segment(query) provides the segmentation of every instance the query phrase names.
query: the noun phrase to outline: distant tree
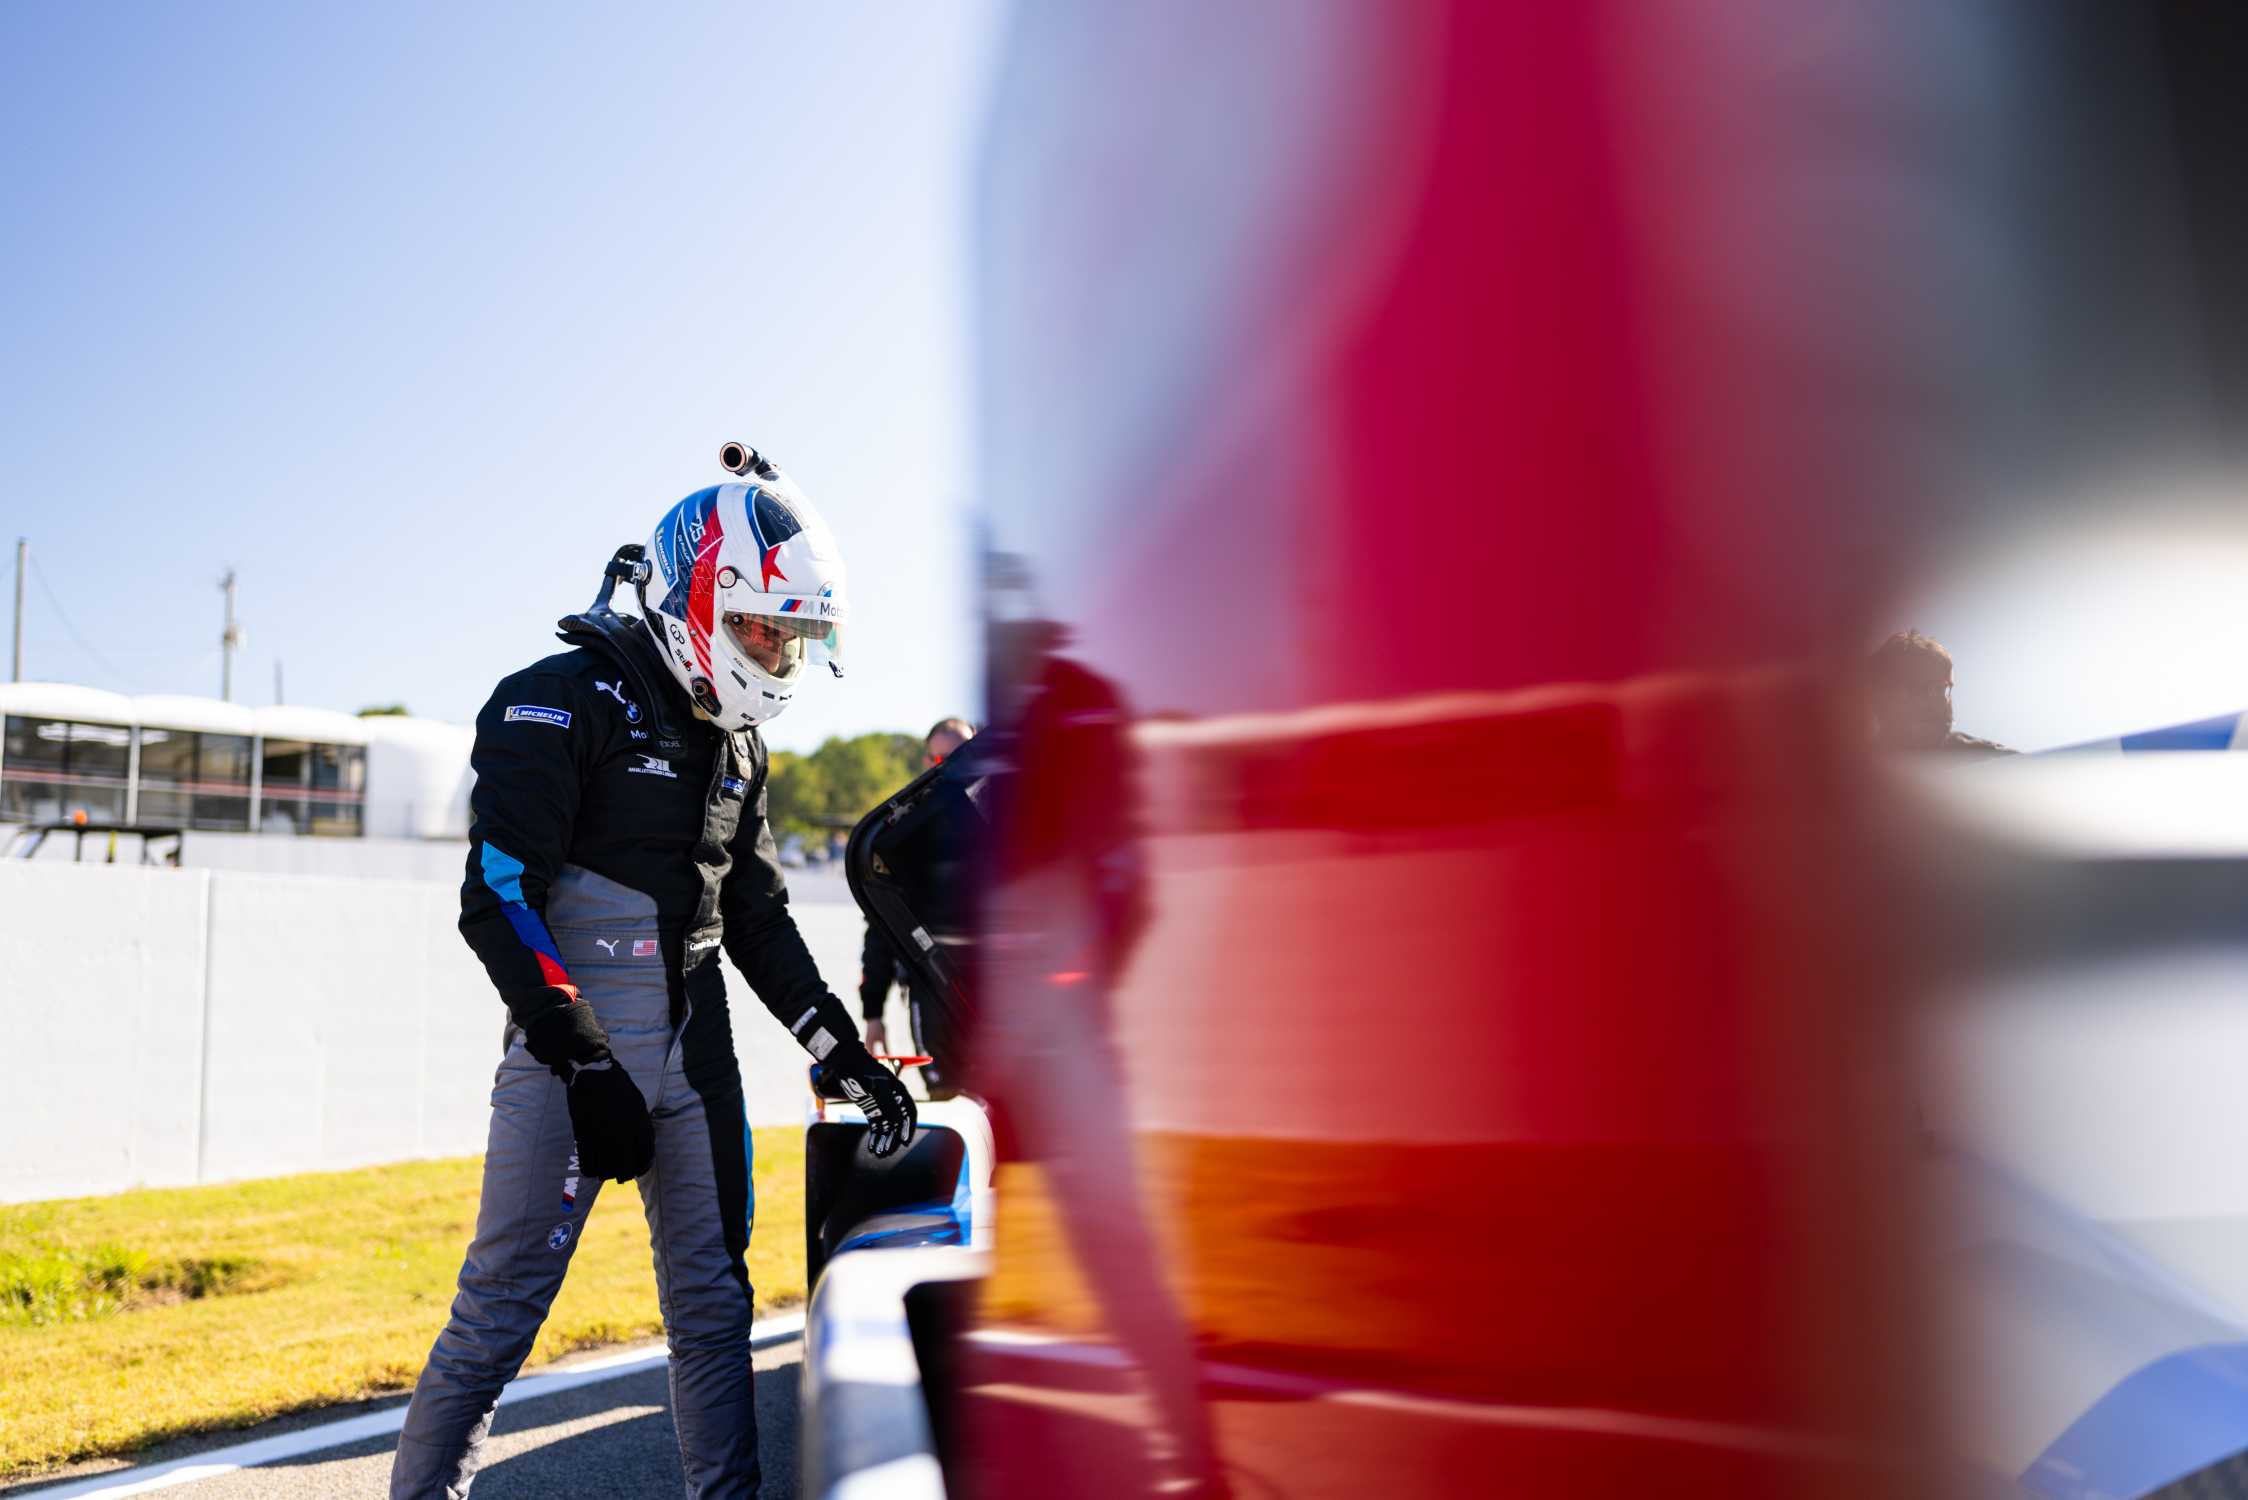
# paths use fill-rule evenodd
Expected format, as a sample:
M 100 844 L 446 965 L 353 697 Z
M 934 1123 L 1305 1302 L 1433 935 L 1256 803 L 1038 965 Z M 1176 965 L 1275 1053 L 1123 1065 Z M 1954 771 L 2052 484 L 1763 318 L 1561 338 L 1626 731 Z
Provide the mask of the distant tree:
M 849 828 L 882 800 L 906 784 L 920 770 L 921 741 L 910 733 L 876 732 L 850 738 L 832 737 L 807 756 L 784 751 L 772 753 L 769 780 L 769 818 L 777 832 L 811 836 Z
M 768 818 L 777 834 L 810 835 L 819 828 L 824 818 L 826 792 L 820 766 L 811 758 L 791 752 L 779 751 L 771 753 L 768 778 Z
M 356 716 L 364 718 L 391 716 L 410 716 L 410 710 L 404 704 L 391 704 L 364 707 L 358 711 Z
M 822 763 L 828 784 L 828 814 L 830 827 L 851 827 L 878 803 L 908 782 L 916 770 L 913 748 L 918 742 L 903 734 L 873 733 L 846 739 L 829 739 L 814 755 Z

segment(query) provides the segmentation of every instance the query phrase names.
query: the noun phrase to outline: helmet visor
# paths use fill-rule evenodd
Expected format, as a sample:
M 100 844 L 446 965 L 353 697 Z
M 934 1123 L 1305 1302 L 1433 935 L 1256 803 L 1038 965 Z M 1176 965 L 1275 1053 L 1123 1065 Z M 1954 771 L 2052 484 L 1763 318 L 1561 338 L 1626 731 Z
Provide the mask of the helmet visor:
M 824 661 L 840 674 L 840 627 L 833 621 L 788 614 L 728 612 L 722 615 L 723 624 L 742 653 L 777 680 L 790 681 L 801 675 L 808 661 Z

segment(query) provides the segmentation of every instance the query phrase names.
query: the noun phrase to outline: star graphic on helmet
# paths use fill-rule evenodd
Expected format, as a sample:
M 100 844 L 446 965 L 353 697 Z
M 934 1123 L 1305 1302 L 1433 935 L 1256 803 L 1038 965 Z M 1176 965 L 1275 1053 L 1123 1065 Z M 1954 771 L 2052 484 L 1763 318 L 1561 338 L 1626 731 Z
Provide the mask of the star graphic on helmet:
M 770 582 L 776 578 L 787 582 L 787 576 L 778 569 L 775 561 L 778 553 L 781 549 L 781 544 L 776 544 L 765 549 L 761 562 L 761 590 L 768 590 Z

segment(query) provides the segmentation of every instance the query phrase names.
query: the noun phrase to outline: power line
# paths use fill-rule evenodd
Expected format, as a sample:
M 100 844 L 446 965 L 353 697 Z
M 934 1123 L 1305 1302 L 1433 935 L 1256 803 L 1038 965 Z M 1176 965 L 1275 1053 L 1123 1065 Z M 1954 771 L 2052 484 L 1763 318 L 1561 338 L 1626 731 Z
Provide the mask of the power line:
M 68 634 L 83 652 L 120 684 L 139 691 L 142 685 L 119 669 L 87 641 L 72 621 L 44 572 L 38 554 L 34 552 L 29 556 L 30 571 L 47 597 Z

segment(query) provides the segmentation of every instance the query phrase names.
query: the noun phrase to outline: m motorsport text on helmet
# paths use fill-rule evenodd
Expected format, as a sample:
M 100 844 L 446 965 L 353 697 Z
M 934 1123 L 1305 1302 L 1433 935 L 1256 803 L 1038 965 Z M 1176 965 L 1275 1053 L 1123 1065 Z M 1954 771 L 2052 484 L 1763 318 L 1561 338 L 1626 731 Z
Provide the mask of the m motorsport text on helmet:
M 637 578 L 643 617 L 665 662 L 698 708 L 729 732 L 762 724 L 786 708 L 808 665 L 824 664 L 841 677 L 841 636 L 847 613 L 844 567 L 835 543 L 820 515 L 789 479 L 753 449 L 730 442 L 722 448 L 721 463 L 744 480 L 700 490 L 676 504 L 655 527 Z

